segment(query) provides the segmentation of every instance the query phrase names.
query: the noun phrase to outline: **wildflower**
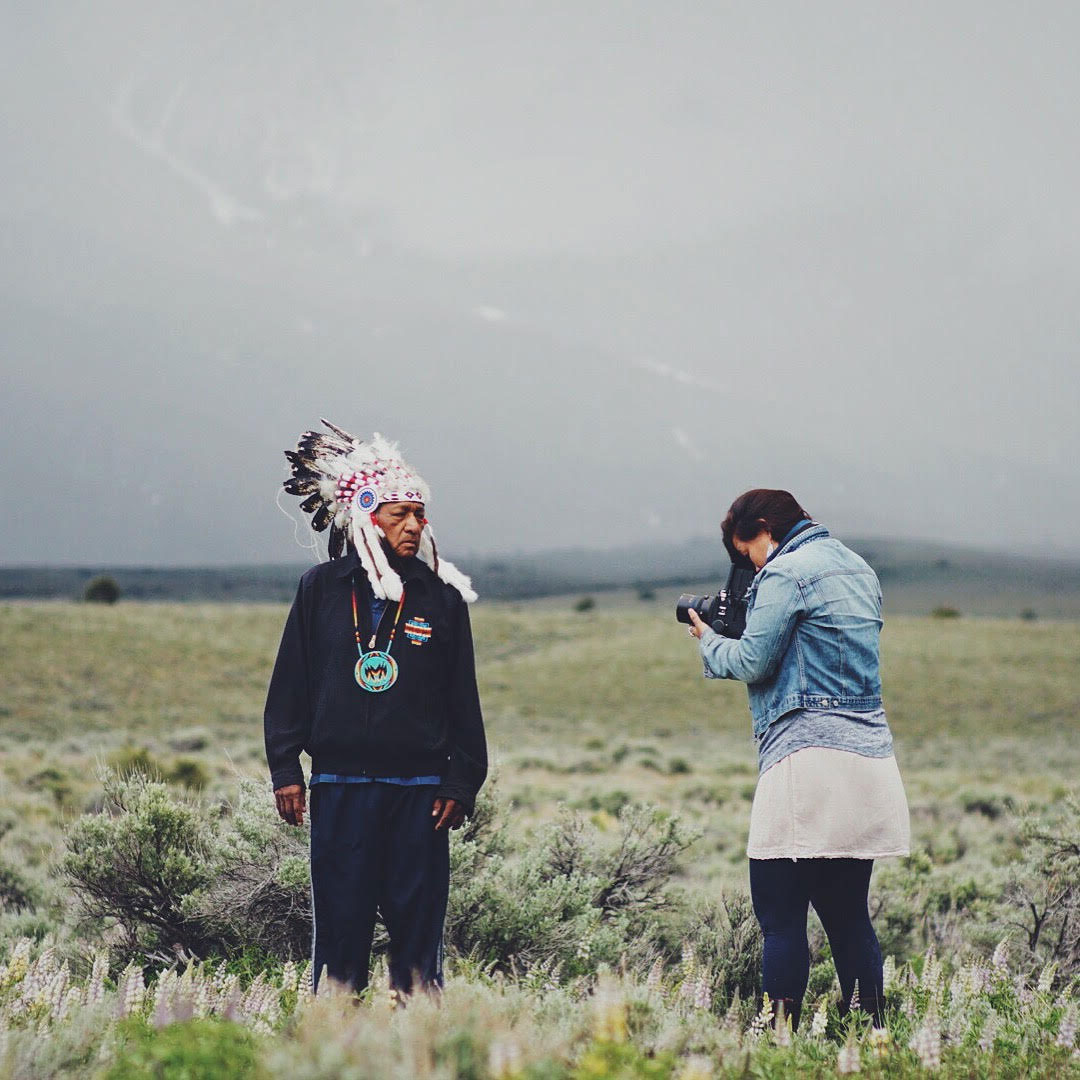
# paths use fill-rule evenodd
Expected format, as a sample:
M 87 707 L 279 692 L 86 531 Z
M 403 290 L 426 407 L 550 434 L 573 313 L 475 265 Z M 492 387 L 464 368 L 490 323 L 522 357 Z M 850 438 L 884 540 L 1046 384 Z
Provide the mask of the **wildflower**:
M 42 995 L 42 999 L 48 1008 L 51 1019 L 58 1020 L 62 1018 L 62 1008 L 68 986 L 70 974 L 66 961 L 52 976 L 49 980 Z
M 926 951 L 921 981 L 920 981 L 923 988 L 931 991 L 935 990 L 938 978 L 940 974 L 940 966 L 937 961 L 932 947 Z
M 232 1019 L 234 1014 L 239 1010 L 241 995 L 238 975 L 232 974 L 225 977 L 219 984 L 216 976 L 214 981 L 217 988 L 217 999 L 214 1008 L 217 1013 L 225 1018 Z
M 792 1028 L 790 1019 L 785 1013 L 782 1000 L 778 1006 L 773 1028 L 773 1041 L 777 1046 L 788 1047 L 792 1044 Z
M 313 968 L 311 960 L 307 961 L 298 978 L 297 983 L 297 1006 L 310 1001 L 314 995 L 313 984 Z
M 991 970 L 995 981 L 1008 978 L 1008 951 L 1007 938 L 1000 940 L 993 953 L 991 960 Z
M 941 1063 L 941 1040 L 940 1021 L 935 1012 L 931 1011 L 924 1020 L 924 1024 L 911 1039 L 910 1046 L 915 1052 L 923 1068 L 930 1070 L 937 1069 Z
M 505 1080 L 520 1073 L 523 1068 L 522 1052 L 516 1041 L 508 1037 L 496 1040 L 490 1045 L 488 1067 L 492 1077 L 496 1080 Z
M 836 1069 L 839 1074 L 847 1074 L 859 1072 L 861 1063 L 859 1050 L 854 1040 L 853 1035 L 849 1035 L 848 1042 L 839 1050 Z
M 647 989 L 651 992 L 656 992 L 662 989 L 663 962 L 661 958 L 657 957 L 650 969 L 645 982 Z
M 772 1019 L 772 1005 L 771 1000 L 767 992 L 763 994 L 762 1004 L 762 1008 L 751 1023 L 749 1030 L 749 1035 L 753 1038 L 761 1038 L 769 1027 Z
M 119 985 L 120 989 L 119 1002 L 122 1016 L 128 1016 L 140 1008 L 143 1002 L 145 994 L 145 987 L 142 970 L 130 963 L 122 975 Z
M 1042 994 L 1049 994 L 1052 988 L 1057 969 L 1057 963 L 1052 961 L 1043 968 L 1038 981 L 1037 988 L 1038 992 Z
M 195 1016 L 200 1019 L 209 1016 L 212 1008 L 213 984 L 209 979 L 204 978 L 199 981 L 195 991 L 193 1007 Z
M 887 1028 L 878 1028 L 874 1027 L 869 1034 L 869 1042 L 872 1054 L 879 1060 L 883 1060 L 888 1056 L 890 1047 L 891 1037 L 890 1033 Z
M 712 1000 L 711 988 L 705 972 L 702 972 L 697 979 L 694 990 L 692 1002 L 694 1007 L 698 1009 L 708 1010 L 711 1006 Z
M 1077 1031 L 1077 1019 L 1075 1006 L 1070 1004 L 1062 1018 L 1055 1041 L 1056 1045 L 1067 1049 L 1073 1047 Z
M 824 994 L 819 1000 L 818 1005 L 816 1009 L 811 1023 L 810 1032 L 811 1036 L 815 1039 L 820 1039 L 824 1037 L 827 1025 L 827 999 Z
M 108 967 L 108 952 L 99 951 L 95 956 L 86 992 L 86 1002 L 88 1006 L 99 1005 L 104 998 L 104 982 Z
M 692 945 L 688 943 L 683 945 L 681 962 L 683 981 L 688 982 L 693 979 L 697 972 L 697 959 Z
M 70 987 L 66 992 L 56 1012 L 55 1019 L 58 1021 L 62 1020 L 73 1012 L 77 1008 L 84 1004 L 83 993 L 81 989 L 77 987 Z
M 683 1065 L 679 1072 L 675 1074 L 676 1080 L 712 1080 L 713 1072 L 710 1061 L 701 1055 L 688 1058 Z
M 849 1004 L 850 1011 L 854 1012 L 860 1010 L 859 981 L 856 979 L 852 995 Z
M 953 1002 L 949 1013 L 945 1030 L 945 1036 L 948 1042 L 961 1043 L 970 1028 L 971 1016 L 968 1010 L 962 1007 L 962 1002 Z
M 300 972 L 295 963 L 290 960 L 284 966 L 282 972 L 282 990 L 286 992 L 293 992 L 297 991 L 300 980 Z
M 724 1017 L 723 1026 L 724 1031 L 730 1035 L 737 1035 L 739 1030 L 740 996 L 737 987 Z
M 581 940 L 578 945 L 576 952 L 576 959 L 580 961 L 584 964 L 588 964 L 591 954 L 591 940 L 589 936 L 585 936 Z
M 5 988 L 13 986 L 22 981 L 29 968 L 29 959 L 31 951 L 31 941 L 27 938 L 21 938 L 15 946 L 8 962 L 0 971 L 0 988 Z
M 613 987 L 608 986 L 599 988 L 595 997 L 595 1034 L 598 1039 L 614 1042 L 624 1042 L 627 1037 L 627 1016 L 626 1003 Z
M 991 1052 L 994 1045 L 998 1024 L 997 1014 L 992 1011 L 986 1019 L 983 1025 L 978 1042 L 979 1049 L 985 1053 Z
M 883 964 L 883 989 L 886 993 L 891 989 L 896 977 L 896 965 L 895 958 L 890 955 L 885 960 Z

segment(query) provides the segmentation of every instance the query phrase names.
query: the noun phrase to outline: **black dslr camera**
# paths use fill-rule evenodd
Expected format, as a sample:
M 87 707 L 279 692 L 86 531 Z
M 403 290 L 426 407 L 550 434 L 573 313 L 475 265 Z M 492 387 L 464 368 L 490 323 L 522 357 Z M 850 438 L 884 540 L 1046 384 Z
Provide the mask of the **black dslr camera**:
M 749 560 L 733 562 L 725 586 L 715 596 L 705 595 L 682 594 L 677 601 L 676 617 L 679 622 L 690 624 L 689 610 L 694 610 L 704 622 L 717 633 L 729 638 L 739 639 L 745 630 L 747 611 L 746 595 L 756 572 Z

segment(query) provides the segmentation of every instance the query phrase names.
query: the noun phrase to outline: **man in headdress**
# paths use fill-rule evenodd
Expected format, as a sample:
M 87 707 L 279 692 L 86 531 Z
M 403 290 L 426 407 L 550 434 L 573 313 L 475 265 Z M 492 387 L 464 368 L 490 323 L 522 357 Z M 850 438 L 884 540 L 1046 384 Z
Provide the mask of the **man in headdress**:
M 293 469 L 284 490 L 300 496 L 317 532 L 330 527 L 329 560 L 304 573 L 286 623 L 267 696 L 264 718 L 266 752 L 279 815 L 290 824 L 301 825 L 306 807 L 300 752 L 311 756 L 310 792 L 314 978 L 316 987 L 322 973 L 359 991 L 366 987 L 375 918 L 379 913 L 390 936 L 390 985 L 401 993 L 442 984 L 442 935 L 449 888 L 448 830 L 462 825 L 486 776 L 487 760 L 467 604 L 476 598 L 468 578 L 438 555 L 426 512 L 428 486 L 381 435 L 364 443 L 324 420 L 332 434 L 304 432 L 295 451 L 285 451 Z

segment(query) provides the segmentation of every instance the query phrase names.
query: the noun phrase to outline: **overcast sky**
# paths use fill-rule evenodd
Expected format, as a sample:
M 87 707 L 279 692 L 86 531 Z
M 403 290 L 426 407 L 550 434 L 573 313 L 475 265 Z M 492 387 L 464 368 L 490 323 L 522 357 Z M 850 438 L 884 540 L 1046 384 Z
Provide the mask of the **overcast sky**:
M 505 2 L 149 3 L 98 2 L 92 5 L 0 5 L 0 371 L 0 563 L 224 563 L 305 558 L 275 498 L 295 436 L 324 416 L 359 434 L 378 430 L 398 440 L 434 489 L 430 513 L 448 555 L 710 535 L 733 497 L 750 485 L 789 487 L 815 515 L 845 535 L 923 537 L 1044 554 L 1080 554 L 1080 199 L 1080 6 L 1070 3 L 847 3 Z

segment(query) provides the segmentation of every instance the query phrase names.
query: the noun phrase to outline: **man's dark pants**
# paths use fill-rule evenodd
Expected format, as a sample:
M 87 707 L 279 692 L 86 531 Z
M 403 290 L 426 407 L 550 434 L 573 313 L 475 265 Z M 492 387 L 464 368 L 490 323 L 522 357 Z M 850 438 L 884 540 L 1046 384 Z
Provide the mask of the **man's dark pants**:
M 390 939 L 390 986 L 409 993 L 416 977 L 422 986 L 442 986 L 442 941 L 449 886 L 449 849 L 447 829 L 435 832 L 432 808 L 437 789 L 434 785 L 406 786 L 375 782 L 371 783 L 318 783 L 310 791 L 312 896 L 313 900 L 313 972 L 316 989 L 324 967 L 328 976 L 359 991 L 366 987 L 376 914 L 381 915 Z

